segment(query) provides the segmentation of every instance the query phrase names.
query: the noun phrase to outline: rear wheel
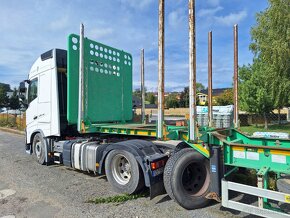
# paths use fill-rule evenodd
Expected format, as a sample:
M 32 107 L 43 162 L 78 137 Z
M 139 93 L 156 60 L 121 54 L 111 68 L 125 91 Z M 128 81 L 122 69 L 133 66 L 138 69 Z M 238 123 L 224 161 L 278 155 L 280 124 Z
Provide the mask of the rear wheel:
M 142 171 L 139 166 L 135 158 L 131 153 L 121 150 L 112 150 L 108 155 L 106 159 L 105 166 L 106 175 L 109 182 L 112 186 L 114 190 L 120 193 L 124 193 L 131 194 L 136 193 L 144 187 L 144 179 L 142 173 Z
M 209 201 L 205 196 L 209 193 L 210 187 L 210 181 L 209 160 L 202 155 L 191 148 L 186 148 L 179 151 L 170 157 L 166 164 L 164 174 L 164 185 L 167 192 L 169 196 L 181 206 L 187 209 L 194 209 L 206 206 Z
M 38 133 L 34 136 L 33 141 L 33 145 L 32 143 L 33 149 L 33 155 L 37 162 L 42 165 L 45 163 L 45 142 L 41 134 L 39 133 Z

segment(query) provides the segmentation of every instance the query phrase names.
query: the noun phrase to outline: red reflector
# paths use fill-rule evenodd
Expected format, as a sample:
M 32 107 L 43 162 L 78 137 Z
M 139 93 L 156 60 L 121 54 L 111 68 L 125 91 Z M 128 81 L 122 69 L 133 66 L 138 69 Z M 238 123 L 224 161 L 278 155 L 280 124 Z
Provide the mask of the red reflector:
M 156 169 L 156 163 L 152 162 L 154 163 L 151 163 L 151 169 L 154 170 Z

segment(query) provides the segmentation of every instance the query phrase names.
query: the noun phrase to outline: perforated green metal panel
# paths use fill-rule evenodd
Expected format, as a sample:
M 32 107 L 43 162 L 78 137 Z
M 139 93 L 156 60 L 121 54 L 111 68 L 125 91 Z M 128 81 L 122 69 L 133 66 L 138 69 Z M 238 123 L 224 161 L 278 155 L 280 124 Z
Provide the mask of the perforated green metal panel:
M 128 53 L 85 38 L 84 41 L 84 123 L 88 126 L 93 123 L 119 121 L 127 121 L 132 119 L 132 56 Z M 79 35 L 71 34 L 68 38 L 68 103 L 67 116 L 69 124 L 77 124 L 78 116 L 78 103 L 79 69 Z

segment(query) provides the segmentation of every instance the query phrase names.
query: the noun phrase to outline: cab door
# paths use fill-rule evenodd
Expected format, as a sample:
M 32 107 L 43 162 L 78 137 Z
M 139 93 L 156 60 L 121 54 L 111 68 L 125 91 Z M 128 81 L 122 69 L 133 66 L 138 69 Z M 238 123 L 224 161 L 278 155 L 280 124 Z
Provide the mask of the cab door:
M 28 89 L 27 99 L 28 107 L 26 111 L 26 126 L 27 136 L 31 136 L 34 130 L 38 129 L 38 124 L 37 126 L 38 120 L 37 122 L 38 116 L 38 76 L 31 79 L 29 84 Z M 27 138 L 29 143 L 30 139 L 28 138 Z

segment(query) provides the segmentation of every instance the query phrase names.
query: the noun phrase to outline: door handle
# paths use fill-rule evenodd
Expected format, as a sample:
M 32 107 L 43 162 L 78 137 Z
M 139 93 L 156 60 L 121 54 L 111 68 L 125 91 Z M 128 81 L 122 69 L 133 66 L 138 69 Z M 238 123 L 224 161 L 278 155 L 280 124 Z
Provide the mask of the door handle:
M 33 118 L 35 121 L 38 117 L 39 116 L 34 116 Z

